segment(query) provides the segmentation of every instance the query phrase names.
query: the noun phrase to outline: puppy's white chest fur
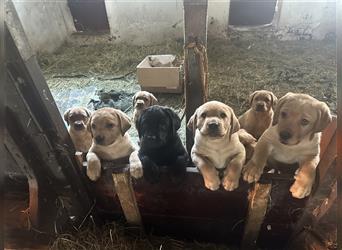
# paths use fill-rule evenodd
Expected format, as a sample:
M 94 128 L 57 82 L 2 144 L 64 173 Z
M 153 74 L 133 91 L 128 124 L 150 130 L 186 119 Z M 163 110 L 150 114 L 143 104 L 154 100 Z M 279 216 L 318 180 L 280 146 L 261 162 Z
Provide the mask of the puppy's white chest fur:
M 307 160 L 308 158 L 319 154 L 319 149 L 321 133 L 316 133 L 311 141 L 309 136 L 305 138 L 296 145 L 287 145 L 283 144 L 277 139 L 278 137 L 275 127 L 269 129 L 267 134 L 265 134 L 267 139 L 270 138 L 270 142 L 272 145 L 272 150 L 270 155 L 270 159 L 272 159 L 288 164 L 298 163 Z
M 121 137 L 111 144 L 106 146 L 104 146 L 93 143 L 89 151 L 96 153 L 96 154 L 100 159 L 107 160 L 113 160 L 129 156 L 134 150 L 134 146 L 131 141 L 128 134 L 127 133 L 122 137 Z
M 221 138 L 216 139 L 212 139 L 201 135 L 199 131 L 200 130 L 196 130 L 194 147 L 192 149 L 192 154 L 195 153 L 207 158 L 211 161 L 215 167 L 219 169 L 226 168 L 228 163 L 235 155 L 241 151 L 241 146 L 243 149 L 243 145 L 239 141 L 237 133 L 233 134 L 229 140 L 228 135 Z

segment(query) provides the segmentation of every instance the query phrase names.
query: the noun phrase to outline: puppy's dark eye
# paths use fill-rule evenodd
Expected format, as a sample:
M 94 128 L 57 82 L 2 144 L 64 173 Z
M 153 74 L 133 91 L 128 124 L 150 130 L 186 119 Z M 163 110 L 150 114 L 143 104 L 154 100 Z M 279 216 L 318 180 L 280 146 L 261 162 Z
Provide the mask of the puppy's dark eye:
M 94 129 L 96 128 L 95 124 L 91 124 L 91 128 Z
M 226 118 L 228 116 L 224 113 L 220 113 L 220 117 L 222 118 Z
M 281 116 L 282 118 L 286 118 L 287 117 L 287 113 L 285 112 L 281 112 Z
M 310 122 L 306 119 L 302 119 L 301 121 L 301 125 L 304 126 L 308 125 L 309 123 Z
M 266 99 L 265 102 L 268 103 L 270 102 L 270 99 Z
M 107 125 L 106 123 L 106 128 L 110 129 L 114 127 L 114 124 L 110 123 L 108 123 Z
M 206 113 L 202 113 L 201 116 L 202 118 L 206 118 Z

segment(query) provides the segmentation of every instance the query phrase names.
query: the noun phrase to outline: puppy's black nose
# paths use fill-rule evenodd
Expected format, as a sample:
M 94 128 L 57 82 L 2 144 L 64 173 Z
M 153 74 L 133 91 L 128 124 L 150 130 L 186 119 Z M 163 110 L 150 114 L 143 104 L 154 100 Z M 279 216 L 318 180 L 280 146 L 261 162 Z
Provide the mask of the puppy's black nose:
M 256 110 L 259 111 L 263 111 L 264 109 L 264 105 L 262 104 L 257 104 L 256 106 Z
M 104 136 L 97 136 L 96 135 L 95 140 L 97 144 L 102 144 L 104 140 Z
M 136 107 L 141 108 L 145 107 L 144 106 L 144 101 L 140 100 L 139 99 L 136 103 Z
M 219 128 L 219 124 L 215 122 L 210 122 L 212 123 L 208 123 L 208 126 L 209 130 L 215 131 L 216 130 Z
M 291 138 L 292 136 L 292 134 L 290 132 L 286 131 L 281 131 L 279 134 L 280 138 L 285 141 Z
M 75 122 L 75 125 L 74 125 L 76 129 L 82 129 L 84 127 L 82 123 L 79 123 Z

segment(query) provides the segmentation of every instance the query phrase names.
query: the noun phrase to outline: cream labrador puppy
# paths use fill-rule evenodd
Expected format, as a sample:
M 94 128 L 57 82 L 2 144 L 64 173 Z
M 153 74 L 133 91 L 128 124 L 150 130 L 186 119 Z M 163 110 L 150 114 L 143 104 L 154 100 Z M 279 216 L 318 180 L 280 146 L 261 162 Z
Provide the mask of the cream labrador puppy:
M 252 93 L 249 98 L 250 109 L 240 116 L 239 119 L 240 126 L 257 139 L 263 134 L 265 130 L 271 126 L 273 118 L 273 109 L 276 105 L 277 101 L 277 97 L 271 92 L 266 90 L 259 90 Z
M 95 111 L 90 118 L 87 127 L 91 133 L 93 138 L 92 144 L 87 155 L 87 175 L 92 181 L 96 181 L 101 176 L 101 160 L 115 160 L 125 158 L 130 161 L 130 167 L 138 170 L 142 169 L 141 163 L 135 151 L 135 148 L 129 136 L 126 132 L 131 126 L 129 117 L 121 111 L 113 108 L 103 108 Z M 141 173 L 136 173 L 137 177 L 141 175 Z
M 75 107 L 67 110 L 64 114 L 64 120 L 67 122 L 68 126 L 68 131 L 75 147 L 76 151 L 87 153 L 92 143 L 92 138 L 91 133 L 87 130 L 86 125 L 88 121 L 91 114 L 91 113 L 88 109 L 81 107 Z
M 159 104 L 157 99 L 152 93 L 145 91 L 138 91 L 133 97 L 133 105 L 134 109 L 133 114 L 133 120 L 134 124 L 138 119 L 142 112 L 142 111 L 151 106 Z
M 280 99 L 274 114 L 273 126 L 266 130 L 257 143 L 252 159 L 247 164 L 244 169 L 243 174 L 244 180 L 250 183 L 258 181 L 268 160 L 271 163 L 276 161 L 288 164 L 299 163 L 299 168 L 296 173 L 294 183 L 289 190 L 294 198 L 304 198 L 310 194 L 315 179 L 316 171 L 316 167 L 319 163 L 320 143 L 321 133 L 331 121 L 332 118 L 328 107 L 325 103 L 321 102 L 310 96 L 305 94 L 288 93 Z
M 227 191 L 232 191 L 238 187 L 241 170 L 245 160 L 245 148 L 239 140 L 239 136 L 237 132 L 239 129 L 239 123 L 233 111 L 229 106 L 217 101 L 211 101 L 204 104 L 198 108 L 188 122 L 188 126 L 194 133 L 194 145 L 191 151 L 191 157 L 193 162 L 199 169 L 203 176 L 205 185 L 209 190 L 217 190 L 221 183 Z M 222 181 L 220 178 L 220 172 L 223 172 Z

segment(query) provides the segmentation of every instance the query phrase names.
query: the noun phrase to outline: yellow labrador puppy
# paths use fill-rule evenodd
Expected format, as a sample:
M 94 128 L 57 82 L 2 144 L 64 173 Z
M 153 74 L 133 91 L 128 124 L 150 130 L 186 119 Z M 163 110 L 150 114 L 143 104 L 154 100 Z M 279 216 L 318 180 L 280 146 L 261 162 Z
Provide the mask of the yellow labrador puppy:
M 327 105 L 306 94 L 288 93 L 280 99 L 275 111 L 274 117 L 273 126 L 266 130 L 257 143 L 252 159 L 245 165 L 243 176 L 244 180 L 250 183 L 258 181 L 267 162 L 277 161 L 287 164 L 299 163 L 299 168 L 296 173 L 294 183 L 289 190 L 294 198 L 304 198 L 310 194 L 315 179 L 316 171 L 316 167 L 319 163 L 320 143 L 321 132 L 325 129 L 332 119 L 329 109 Z
M 189 121 L 188 126 L 194 133 L 194 145 L 191 151 L 191 157 L 193 162 L 199 169 L 203 176 L 205 185 L 209 190 L 217 190 L 221 183 L 227 191 L 232 191 L 238 187 L 241 170 L 245 160 L 245 148 L 239 140 L 239 136 L 237 132 L 239 129 L 239 123 L 233 111 L 229 106 L 217 101 L 210 101 L 199 107 Z M 223 176 L 221 181 L 219 172 L 223 170 Z
M 133 144 L 130 139 L 129 135 L 126 132 L 131 126 L 129 117 L 121 111 L 113 108 L 103 108 L 95 111 L 91 116 L 87 126 L 92 135 L 93 139 L 92 144 L 87 155 L 87 175 L 92 181 L 96 181 L 101 176 L 101 163 L 100 159 L 105 160 L 114 160 L 127 157 L 134 156 L 134 159 L 129 158 L 130 164 L 133 160 L 135 164 L 142 164 L 135 158 L 138 154 L 132 154 L 135 149 Z M 141 168 L 140 165 L 137 169 Z
M 265 130 L 271 126 L 273 117 L 273 109 L 275 106 L 277 101 L 277 97 L 271 92 L 266 90 L 258 90 L 251 94 L 249 98 L 249 101 L 251 108 L 244 113 L 244 114 L 239 117 L 240 126 L 257 139 L 263 134 Z
M 157 98 L 151 93 L 146 91 L 138 91 L 133 97 L 133 105 L 134 109 L 133 116 L 133 120 L 134 124 L 138 119 L 143 110 L 149 107 L 157 104 L 158 102 Z
M 68 126 L 68 131 L 75 147 L 76 151 L 87 153 L 92 143 L 92 138 L 91 133 L 87 130 L 86 125 L 88 121 L 91 114 L 91 113 L 88 109 L 81 107 L 75 107 L 67 110 L 64 114 L 64 120 L 67 122 Z

